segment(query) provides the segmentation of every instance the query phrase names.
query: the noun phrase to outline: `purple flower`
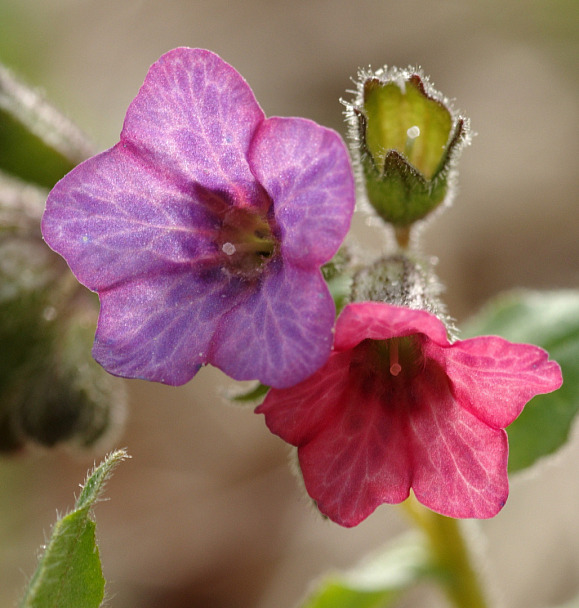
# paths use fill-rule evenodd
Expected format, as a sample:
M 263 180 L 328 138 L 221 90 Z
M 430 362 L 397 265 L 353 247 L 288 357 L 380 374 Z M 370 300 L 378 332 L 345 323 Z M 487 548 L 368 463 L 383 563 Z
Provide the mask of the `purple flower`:
M 330 354 L 335 308 L 319 268 L 334 255 L 349 228 L 354 205 L 354 185 L 347 149 L 337 134 L 306 119 L 266 117 L 240 74 L 216 55 L 206 50 L 178 48 L 162 56 L 150 69 L 141 90 L 128 109 L 119 144 L 81 164 L 58 183 L 49 195 L 41 229 L 48 244 L 64 257 L 81 283 L 99 294 L 102 305 L 92 354 L 106 370 L 116 375 L 178 385 L 189 381 L 203 364 L 212 363 L 237 380 L 258 379 L 263 383 L 282 389 L 306 378 L 324 364 Z

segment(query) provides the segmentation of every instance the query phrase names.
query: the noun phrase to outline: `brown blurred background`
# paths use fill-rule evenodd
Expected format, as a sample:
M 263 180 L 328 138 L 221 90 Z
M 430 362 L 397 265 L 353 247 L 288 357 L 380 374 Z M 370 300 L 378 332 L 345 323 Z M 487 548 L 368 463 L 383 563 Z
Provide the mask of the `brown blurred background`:
M 91 0 L 0 0 L 0 59 L 40 88 L 104 149 L 116 143 L 126 108 L 137 92 L 150 64 L 166 51 L 180 45 L 209 48 L 234 65 L 247 78 L 267 115 L 303 115 L 345 133 L 339 100 L 360 66 L 419 65 L 471 120 L 478 137 L 463 154 L 458 201 L 424 232 L 423 250 L 440 258 L 439 274 L 447 286 L 446 302 L 459 323 L 497 291 L 517 286 L 536 288 L 578 287 L 579 251 L 577 76 L 579 4 L 576 0 L 431 0 L 311 1 Z M 97 526 L 111 607 L 122 608 L 292 608 L 313 579 L 329 568 L 345 568 L 407 527 L 399 508 L 384 506 L 356 529 L 345 530 L 322 520 L 309 505 L 287 466 L 288 450 L 248 408 L 232 407 L 221 395 L 228 382 L 218 370 L 204 369 L 188 386 L 177 389 L 134 381 L 128 384 L 132 401 L 126 428 L 117 445 L 126 447 L 134 458 L 120 467 L 107 490 L 110 501 L 96 507 Z M 538 608 L 563 602 L 579 592 L 579 442 L 576 431 L 570 446 L 532 471 L 513 479 L 510 500 L 497 518 L 479 524 L 488 571 L 504 607 Z M 0 461 L 0 606 L 12 606 L 34 567 L 37 549 L 47 536 L 56 512 L 66 510 L 95 455 L 80 458 L 62 452 L 36 453 Z M 378 254 L 385 240 L 358 215 L 354 229 L 372 254 Z M 405 607 L 443 605 L 435 592 L 426 587 L 400 603 Z

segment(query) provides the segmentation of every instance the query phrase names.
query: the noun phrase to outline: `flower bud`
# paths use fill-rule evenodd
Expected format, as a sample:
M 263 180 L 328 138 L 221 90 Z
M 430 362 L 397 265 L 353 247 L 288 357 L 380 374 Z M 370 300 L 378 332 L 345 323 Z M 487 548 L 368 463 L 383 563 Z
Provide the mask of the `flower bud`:
M 64 270 L 60 261 L 40 240 L 22 239 L 6 230 L 0 237 L 0 453 L 14 452 L 29 444 L 51 447 L 63 443 L 85 450 L 102 448 L 120 430 L 124 416 L 126 397 L 122 381 L 107 374 L 90 356 L 90 345 L 93 339 L 96 311 L 88 297 L 88 292 L 81 291 Z
M 369 201 L 381 218 L 395 227 L 400 245 L 406 245 L 410 226 L 427 215 L 443 202 L 450 203 L 456 171 L 456 161 L 461 150 L 470 140 L 469 121 L 456 113 L 443 95 L 434 89 L 420 71 L 412 69 L 385 68 L 374 72 L 360 71 L 355 100 L 346 104 L 353 148 L 363 171 L 365 188 Z
M 101 449 L 114 441 L 124 422 L 126 397 L 122 380 L 109 375 L 91 358 L 90 349 L 94 335 L 94 319 L 77 316 L 60 325 L 59 338 L 53 342 L 43 362 L 36 370 L 35 377 L 29 380 L 15 395 L 19 401 L 15 418 L 21 434 L 29 441 L 49 447 L 64 443 L 82 450 Z
M 441 298 L 443 288 L 434 272 L 433 265 L 433 260 L 424 260 L 401 253 L 380 258 L 370 265 L 359 270 L 353 277 L 350 301 L 355 302 L 371 301 L 385 303 L 390 305 L 426 311 L 438 317 L 446 326 L 449 337 L 453 339 L 457 336 L 457 331 L 452 318 L 448 315 L 446 307 Z

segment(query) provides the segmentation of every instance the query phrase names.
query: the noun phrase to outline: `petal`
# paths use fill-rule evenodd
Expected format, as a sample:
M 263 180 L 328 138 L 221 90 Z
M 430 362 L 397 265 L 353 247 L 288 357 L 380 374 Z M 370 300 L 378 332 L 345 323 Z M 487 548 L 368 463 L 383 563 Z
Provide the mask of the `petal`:
M 458 518 L 486 518 L 494 516 L 505 504 L 508 494 L 507 462 L 508 454 L 507 436 L 504 431 L 491 428 L 463 407 L 454 397 L 448 377 L 436 362 L 430 361 L 419 376 L 414 379 L 412 390 L 407 392 L 409 419 L 409 439 L 411 443 L 414 473 L 412 487 L 417 499 L 427 507 L 446 516 Z
M 298 383 L 321 367 L 328 359 L 332 341 L 332 330 L 335 314 L 334 303 L 319 270 L 309 271 L 283 264 L 278 260 L 274 260 L 268 265 L 267 271 L 248 299 L 241 303 L 224 318 L 215 339 L 210 362 L 236 380 L 259 379 L 264 385 L 282 388 Z
M 93 352 L 94 358 L 110 373 L 124 377 L 151 380 L 179 386 L 190 380 L 207 359 L 211 340 L 223 314 L 231 308 L 241 296 L 241 288 L 230 282 L 202 281 L 190 273 L 185 271 L 168 275 L 162 275 L 119 284 L 100 294 L 101 308 Z
M 135 147 L 153 164 L 159 164 L 170 170 L 213 191 L 225 191 L 240 205 L 248 204 L 255 193 L 256 184 L 247 162 L 249 144 L 256 128 L 264 120 L 264 115 L 247 83 L 235 69 L 212 52 L 200 49 L 178 48 L 167 53 L 152 65 L 137 96 L 128 109 L 121 137 L 122 141 Z
M 352 351 L 333 354 L 324 368 L 297 386 L 284 390 L 271 390 L 256 412 L 265 414 L 268 429 L 298 447 L 300 466 L 307 491 L 316 502 L 320 511 L 338 524 L 349 527 L 357 525 L 383 503 L 399 503 L 408 497 L 411 478 L 408 444 L 403 423 L 397 410 L 384 402 L 383 384 L 380 378 L 375 378 L 374 386 L 369 386 L 366 379 L 362 387 L 359 379 L 349 373 Z
M 333 256 L 342 242 L 349 228 L 354 208 L 355 198 L 354 182 L 347 149 L 338 134 L 311 121 L 299 118 L 274 118 L 266 119 L 257 132 L 250 151 L 250 162 L 254 173 L 274 202 L 276 221 L 282 232 L 283 255 L 293 263 L 304 266 L 321 265 Z
M 394 504 L 400 503 L 408 497 L 411 480 L 411 468 L 408 442 L 404 427 L 394 411 L 385 407 L 379 393 L 368 393 L 365 400 L 361 400 L 359 391 L 351 388 L 342 395 L 339 409 L 333 419 L 327 421 L 326 428 L 312 441 L 298 448 L 298 452 L 301 469 L 307 491 L 316 502 L 320 511 L 338 524 L 348 527 L 356 526 L 380 505 L 385 503 Z
M 65 258 L 78 279 L 90 289 L 97 291 L 122 281 L 175 270 L 213 253 L 215 246 L 210 238 L 214 220 L 211 214 L 193 197 L 193 193 L 181 189 L 179 184 L 145 163 L 119 144 L 114 147 L 82 163 L 59 182 L 49 195 L 42 223 L 42 232 L 47 243 Z
M 454 343 L 451 347 L 431 356 L 444 358 L 447 374 L 451 378 L 454 392 L 458 401 L 484 422 L 496 428 L 505 428 L 515 420 L 529 400 L 536 395 L 554 391 L 562 385 L 562 377 L 560 367 L 556 362 L 548 360 L 548 353 L 537 346 L 513 343 L 498 337 L 480 337 Z
M 385 340 L 394 337 L 402 337 L 418 333 L 424 334 L 437 344 L 442 345 L 448 345 L 446 329 L 443 323 L 435 316 L 425 311 L 390 305 L 378 302 L 360 302 L 347 305 L 337 319 L 334 350 L 346 350 L 352 348 L 365 339 Z
M 349 382 L 348 371 L 351 358 L 351 352 L 332 353 L 326 364 L 306 380 L 294 386 L 284 389 L 270 389 L 263 403 L 254 411 L 265 414 L 267 425 L 270 431 L 294 446 L 304 445 L 318 436 L 326 428 L 327 422 L 336 415 L 334 411 L 339 405 L 340 398 Z

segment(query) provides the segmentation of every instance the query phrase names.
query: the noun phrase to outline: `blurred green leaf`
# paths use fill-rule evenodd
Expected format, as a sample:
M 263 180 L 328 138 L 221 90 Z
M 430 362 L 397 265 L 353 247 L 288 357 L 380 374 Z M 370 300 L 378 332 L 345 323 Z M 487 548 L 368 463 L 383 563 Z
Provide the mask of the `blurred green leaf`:
M 35 185 L 9 175 L 0 170 L 0 246 L 9 235 L 31 238 L 41 239 L 40 224 L 48 191 Z
M 17 238 L 10 234 L 3 235 L 0 227 L 0 452 L 12 452 L 31 442 L 49 447 L 63 443 L 84 449 L 106 440 L 118 429 L 123 418 L 126 399 L 123 381 L 106 373 L 91 357 L 96 313 L 96 297 L 80 286 L 57 257 L 38 239 Z M 0 226 L 4 216 L 0 211 Z
M 301 606 L 301 608 L 386 608 L 392 605 L 402 592 L 432 573 L 429 550 L 424 537 L 412 532 L 397 539 L 383 550 L 365 560 L 353 569 L 342 573 L 329 574 L 321 580 L 316 589 Z
M 20 123 L 0 108 L 0 168 L 24 180 L 49 188 L 71 170 L 74 166 L 52 149 L 44 144 L 41 139 L 32 134 Z
M 331 260 L 322 266 L 321 270 L 336 307 L 336 316 L 340 313 L 349 300 L 351 295 L 352 283 L 352 260 L 350 252 L 346 246 L 342 246 Z
M 549 352 L 551 358 L 560 364 L 564 378 L 563 386 L 557 391 L 544 395 L 539 395 L 529 402 L 517 420 L 508 427 L 509 443 L 509 471 L 514 472 L 527 468 L 540 458 L 554 452 L 567 442 L 573 421 L 579 409 L 579 291 L 542 292 L 515 291 L 504 294 L 491 301 L 483 310 L 464 327 L 464 335 L 469 336 L 495 334 L 512 341 L 536 344 Z
M 27 181 L 50 188 L 78 163 L 87 158 L 93 153 L 92 147 L 78 128 L 51 105 L 46 100 L 39 92 L 21 82 L 4 66 L 0 65 L 0 169 Z
M 90 515 L 91 509 L 99 499 L 106 483 L 116 466 L 129 455 L 123 450 L 119 450 L 106 457 L 102 463 L 90 473 L 72 512 L 57 521 L 53 528 L 52 535 L 20 604 L 20 608 L 98 608 L 103 601 L 105 582 L 102 572 L 98 548 L 95 542 L 95 524 Z
M 352 286 L 352 277 L 346 274 L 334 276 L 327 281 L 328 288 L 336 306 L 336 314 L 338 315 L 343 309 L 348 302 L 351 294 Z
M 253 403 L 259 401 L 261 402 L 262 398 L 266 395 L 270 388 L 269 386 L 264 385 L 258 382 L 257 384 L 248 390 L 248 391 L 237 394 L 233 394 L 230 398 L 233 402 L 248 403 L 246 402 Z

